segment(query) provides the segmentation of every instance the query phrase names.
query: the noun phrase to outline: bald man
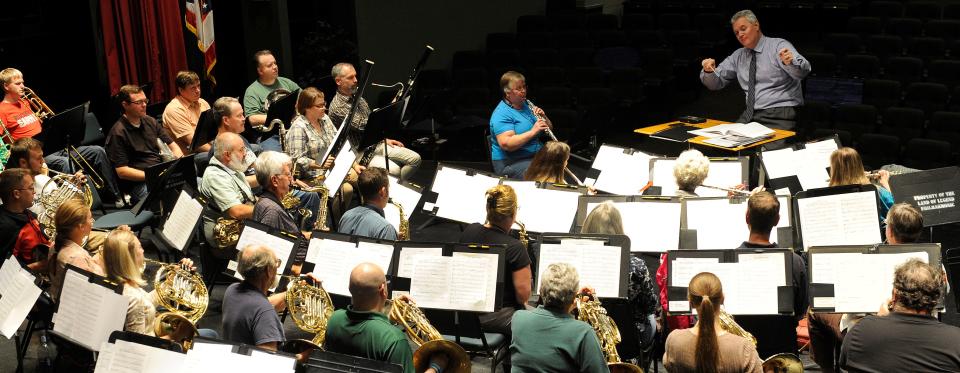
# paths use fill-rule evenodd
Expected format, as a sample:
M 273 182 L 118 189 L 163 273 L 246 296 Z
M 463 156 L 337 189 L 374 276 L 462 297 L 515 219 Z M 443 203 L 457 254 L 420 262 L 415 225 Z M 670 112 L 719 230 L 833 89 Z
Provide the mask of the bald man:
M 329 351 L 363 357 L 401 365 L 406 373 L 414 373 L 413 354 L 404 332 L 392 324 L 384 313 L 384 308 L 387 297 L 387 289 L 384 271 L 375 264 L 369 263 L 361 263 L 352 270 L 349 283 L 349 290 L 351 294 L 351 304 L 348 308 L 335 311 L 328 322 L 325 338 L 325 349 Z M 425 371 L 439 373 L 446 367 L 447 359 L 444 354 L 431 356 L 430 368 Z

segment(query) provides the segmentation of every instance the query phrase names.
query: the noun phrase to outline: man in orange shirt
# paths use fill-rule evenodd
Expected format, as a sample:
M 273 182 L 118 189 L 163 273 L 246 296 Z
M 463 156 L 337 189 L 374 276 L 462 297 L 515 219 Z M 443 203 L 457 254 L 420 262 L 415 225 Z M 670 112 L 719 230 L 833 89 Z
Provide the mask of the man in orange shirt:
M 166 106 L 162 116 L 164 128 L 186 155 L 193 152 L 190 147 L 202 112 L 210 109 L 209 103 L 201 97 L 200 83 L 199 76 L 193 71 L 179 71 L 175 80 L 178 93 Z M 195 152 L 207 152 L 210 148 L 210 144 L 203 144 Z
M 19 70 L 12 68 L 0 69 L 0 81 L 3 85 L 4 93 L 3 99 L 0 103 L 0 120 L 11 138 L 4 137 L 4 142 L 10 143 L 21 138 L 32 138 L 41 133 L 41 120 L 34 114 L 28 101 L 22 98 L 25 89 L 23 75 Z M 118 200 L 122 197 L 113 169 L 109 162 L 104 149 L 99 146 L 78 146 L 78 151 L 102 177 L 105 183 L 104 188 Z M 65 151 L 58 151 L 46 156 L 45 161 L 50 169 L 67 173 L 73 173 L 69 158 Z

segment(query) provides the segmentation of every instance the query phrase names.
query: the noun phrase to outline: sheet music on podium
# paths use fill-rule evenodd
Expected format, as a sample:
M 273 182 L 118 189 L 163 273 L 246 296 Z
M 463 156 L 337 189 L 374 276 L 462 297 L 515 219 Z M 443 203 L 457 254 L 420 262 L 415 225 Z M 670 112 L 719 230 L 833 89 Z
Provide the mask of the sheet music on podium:
M 703 272 L 710 272 L 717 276 L 723 285 L 724 295 L 724 309 L 732 315 L 748 315 L 781 314 L 781 303 L 787 300 L 778 295 L 779 288 L 787 286 L 787 273 L 784 256 L 787 252 L 782 250 L 778 252 L 755 253 L 743 252 L 733 252 L 737 258 L 735 262 L 723 262 L 717 257 L 673 257 L 670 263 L 669 283 L 672 289 L 683 290 L 672 292 L 668 300 L 668 310 L 673 313 L 683 313 L 691 311 L 686 295 L 686 289 L 691 279 L 696 275 Z M 787 303 L 792 314 L 792 296 Z
M 549 265 L 556 263 L 566 263 L 575 267 L 580 278 L 580 286 L 589 286 L 594 288 L 598 297 L 612 298 L 619 297 L 621 293 L 621 277 L 630 275 L 621 273 L 621 246 L 606 246 L 603 241 L 595 241 L 587 239 L 579 240 L 563 240 L 558 244 L 541 243 L 540 250 L 536 288 L 540 289 L 540 280 Z
M 5 260 L 0 268 L 0 333 L 9 339 L 13 337 L 38 299 L 41 292 L 40 288 L 35 285 L 35 277 L 27 270 L 21 267 L 17 260 L 12 256 Z
M 499 184 L 500 179 L 479 172 L 438 164 L 437 172 L 430 190 L 437 194 L 435 202 L 425 202 L 422 209 L 434 212 L 438 217 L 466 223 L 480 222 L 485 221 L 485 194 L 486 190 Z
M 128 303 L 127 299 L 121 294 L 122 288 L 118 285 L 114 288 L 110 288 L 101 283 L 104 278 L 81 270 L 71 265 L 66 268 L 57 311 L 53 316 L 52 321 L 54 325 L 53 332 L 86 348 L 94 351 L 98 351 L 103 342 L 107 342 L 112 331 L 123 330 Z
M 578 199 L 581 194 L 578 189 L 562 190 L 545 189 L 532 181 L 520 181 L 504 180 L 503 185 L 511 186 L 517 194 L 517 202 L 524 207 L 517 210 L 517 220 L 524 223 L 527 231 L 538 232 L 565 232 L 569 230 L 576 216 Z
M 801 193 L 796 199 L 800 233 L 803 244 L 805 250 L 812 246 L 876 244 L 881 242 L 877 196 L 875 191 L 871 189 L 866 191 L 806 197 Z
M 323 286 L 328 293 L 346 296 L 350 297 L 349 286 L 350 273 L 359 263 L 370 262 L 376 264 L 386 273 L 390 270 L 395 248 L 392 244 L 381 244 L 363 241 L 356 243 L 350 241 L 327 238 L 315 232 L 309 242 L 307 255 L 305 261 L 315 265 L 313 273 L 323 281 Z
M 577 222 L 574 233 L 579 233 L 585 218 L 591 211 L 604 201 L 610 200 L 620 212 L 624 227 L 624 234 L 630 238 L 630 251 L 635 252 L 660 252 L 677 249 L 679 245 L 682 206 L 679 198 L 636 196 L 580 196 L 580 200 L 577 213 Z
M 117 340 L 113 343 L 103 342 L 100 347 L 94 373 L 155 373 L 188 372 L 186 365 L 187 355 L 185 354 L 132 342 L 124 340 Z
M 717 197 L 713 198 L 684 198 L 683 201 L 686 213 L 686 220 L 683 225 L 688 230 L 696 230 L 697 249 L 736 249 L 749 235 L 749 229 L 745 223 L 747 204 L 745 199 L 731 199 L 724 197 Z M 790 226 L 791 218 L 789 196 L 777 196 L 780 206 L 780 218 L 776 228 L 771 230 L 770 242 L 778 242 L 777 233 L 777 228 Z
M 877 312 L 882 302 L 890 298 L 893 285 L 895 267 L 911 259 L 915 258 L 930 264 L 930 253 L 918 245 L 909 245 L 909 247 L 897 247 L 902 245 L 883 245 L 880 252 L 865 253 L 840 249 L 836 246 L 812 247 L 809 253 L 810 257 L 811 306 L 816 309 L 825 310 L 830 312 L 869 313 Z M 939 244 L 921 244 L 933 247 L 939 253 Z M 868 250 L 871 246 L 862 246 L 857 250 Z M 903 250 L 896 252 L 883 252 L 889 250 Z
M 787 178 L 792 176 L 796 177 L 802 190 L 827 187 L 829 178 L 827 170 L 830 166 L 830 156 L 839 146 L 836 139 L 832 137 L 803 144 L 803 148 L 797 149 L 790 147 L 760 152 L 760 159 L 769 180 Z
M 247 220 L 244 224 L 236 246 L 238 248 L 243 248 L 252 245 L 264 246 L 273 249 L 276 256 L 281 261 L 277 275 L 278 280 L 282 276 L 284 271 L 289 263 L 292 254 L 297 244 L 295 239 L 279 237 L 264 230 L 265 226 L 260 225 Z M 230 261 L 227 268 L 234 271 L 234 277 L 242 280 L 243 278 L 237 270 L 238 263 L 235 261 Z M 275 285 L 268 290 L 275 291 Z M 275 280 L 274 284 L 278 284 Z
M 707 177 L 702 184 L 726 188 L 732 188 L 745 182 L 748 178 L 747 157 L 741 158 L 711 158 Z M 675 196 L 678 188 L 673 171 L 677 158 L 651 158 L 650 163 L 650 174 L 653 185 L 661 187 L 661 196 Z M 716 197 L 727 196 L 727 191 L 702 187 L 695 189 L 696 194 L 701 197 Z
M 395 177 L 391 175 L 389 177 L 389 191 L 390 197 L 395 203 L 400 203 L 404 210 L 405 217 L 409 220 L 412 214 L 417 207 L 422 196 L 421 192 L 406 184 L 402 183 Z M 399 232 L 400 226 L 400 217 L 399 210 L 395 205 L 388 203 L 384 209 L 384 214 L 387 221 Z
M 170 215 L 164 224 L 162 231 L 164 237 L 177 249 L 181 251 L 185 250 L 200 218 L 202 212 L 203 206 L 186 192 L 181 190 L 176 203 Z
M 500 261 L 497 254 L 453 252 L 451 256 L 418 255 L 414 257 L 410 282 L 410 295 L 420 307 L 426 308 L 484 312 L 492 312 L 496 309 L 498 272 Z
M 585 185 L 593 185 L 596 189 L 613 194 L 628 195 L 640 194 L 650 179 L 649 174 L 649 160 L 655 156 L 637 150 L 619 147 L 607 144 L 602 144 L 591 166 L 591 171 L 584 180 Z M 599 173 L 593 178 L 589 177 L 591 173 Z

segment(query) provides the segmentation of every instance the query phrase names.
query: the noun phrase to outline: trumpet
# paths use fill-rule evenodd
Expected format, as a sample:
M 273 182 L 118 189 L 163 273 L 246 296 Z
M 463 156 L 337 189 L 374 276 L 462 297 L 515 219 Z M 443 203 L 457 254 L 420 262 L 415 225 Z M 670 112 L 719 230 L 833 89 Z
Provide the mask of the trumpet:
M 76 164 L 88 174 L 91 181 L 96 189 L 102 189 L 104 185 L 104 180 L 83 156 L 73 145 L 69 145 L 66 152 L 71 161 Z M 35 116 L 42 121 L 57 114 L 32 90 L 28 87 L 23 87 L 23 95 L 20 97 L 28 102 Z
M 573 179 L 578 186 L 582 186 L 584 185 L 580 179 L 568 168 L 564 167 L 565 173 Z M 559 141 L 550 128 L 546 128 L 545 132 L 551 139 L 553 141 Z M 534 112 L 538 120 L 549 121 L 545 115 L 537 114 Z M 531 110 L 538 108 L 529 100 L 526 101 Z

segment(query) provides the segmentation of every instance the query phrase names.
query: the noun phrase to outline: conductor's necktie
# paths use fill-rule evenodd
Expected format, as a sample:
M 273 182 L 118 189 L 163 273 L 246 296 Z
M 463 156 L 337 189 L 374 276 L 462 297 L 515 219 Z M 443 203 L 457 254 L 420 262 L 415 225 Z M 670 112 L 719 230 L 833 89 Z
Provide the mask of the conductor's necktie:
M 748 90 L 747 94 L 746 111 L 747 115 L 746 118 L 747 122 L 752 121 L 756 97 L 757 61 L 758 55 L 755 50 L 749 49 L 748 48 L 750 57 L 749 73 Z

